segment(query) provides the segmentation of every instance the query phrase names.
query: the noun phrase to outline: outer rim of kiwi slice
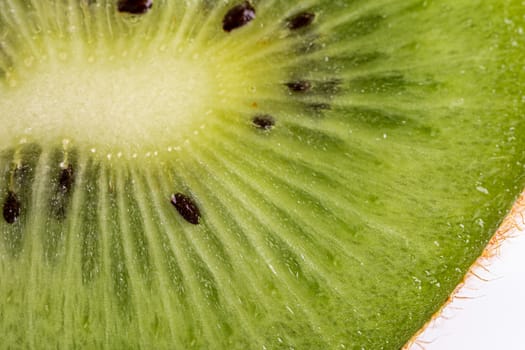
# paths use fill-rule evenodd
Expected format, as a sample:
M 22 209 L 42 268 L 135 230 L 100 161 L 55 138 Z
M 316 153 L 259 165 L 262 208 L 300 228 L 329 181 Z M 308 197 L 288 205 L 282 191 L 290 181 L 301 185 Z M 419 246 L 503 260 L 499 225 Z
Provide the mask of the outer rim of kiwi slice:
M 463 296 L 468 287 L 469 280 L 473 279 L 484 282 L 488 282 L 481 278 L 476 272 L 481 268 L 485 270 L 490 269 L 490 265 L 499 257 L 501 246 L 512 237 L 512 233 L 517 232 L 523 224 L 523 216 L 525 213 L 525 190 L 517 200 L 479 257 L 472 264 L 460 282 L 443 305 L 432 316 L 414 335 L 403 347 L 401 350 L 405 350 L 424 349 L 424 344 L 429 341 L 425 337 L 425 332 L 429 329 L 434 326 L 435 322 L 443 318 L 444 313 L 459 296 Z

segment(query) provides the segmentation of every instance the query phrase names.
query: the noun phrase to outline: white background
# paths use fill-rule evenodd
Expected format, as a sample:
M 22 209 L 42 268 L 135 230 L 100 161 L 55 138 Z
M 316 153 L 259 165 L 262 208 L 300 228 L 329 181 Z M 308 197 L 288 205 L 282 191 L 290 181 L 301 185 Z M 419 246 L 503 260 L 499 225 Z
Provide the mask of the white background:
M 426 331 L 422 334 L 418 343 L 412 346 L 410 350 L 508 350 L 525 350 L 525 224 L 520 216 L 517 220 L 520 226 L 520 230 L 515 230 L 503 243 L 497 256 L 491 258 L 484 264 L 487 269 L 477 268 L 475 273 L 486 281 L 475 278 L 470 278 L 458 294 L 461 298 L 455 298 L 451 304 L 445 308 L 442 317 L 434 321 Z

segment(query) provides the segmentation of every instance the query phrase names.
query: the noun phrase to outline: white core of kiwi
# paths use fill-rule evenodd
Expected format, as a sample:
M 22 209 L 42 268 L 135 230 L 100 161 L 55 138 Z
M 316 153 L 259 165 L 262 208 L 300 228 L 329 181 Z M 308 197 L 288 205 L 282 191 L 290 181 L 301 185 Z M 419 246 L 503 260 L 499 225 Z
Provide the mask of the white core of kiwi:
M 158 55 L 136 60 L 123 57 L 106 59 L 102 62 L 92 61 L 79 62 L 59 61 L 43 65 L 27 78 L 18 82 L 15 78 L 10 82 L 15 87 L 4 87 L 0 104 L 2 112 L 16 117 L 8 118 L 0 131 L 0 139 L 13 144 L 12 135 L 24 135 L 30 140 L 47 143 L 55 142 L 60 139 L 67 139 L 76 145 L 97 149 L 103 147 L 109 150 L 130 154 L 145 149 L 168 145 L 177 145 L 203 127 L 203 123 L 224 106 L 237 103 L 228 94 L 236 95 L 238 90 L 244 89 L 244 84 L 229 86 L 223 82 L 242 82 L 241 72 L 228 66 L 228 62 L 210 63 L 203 59 L 181 58 Z

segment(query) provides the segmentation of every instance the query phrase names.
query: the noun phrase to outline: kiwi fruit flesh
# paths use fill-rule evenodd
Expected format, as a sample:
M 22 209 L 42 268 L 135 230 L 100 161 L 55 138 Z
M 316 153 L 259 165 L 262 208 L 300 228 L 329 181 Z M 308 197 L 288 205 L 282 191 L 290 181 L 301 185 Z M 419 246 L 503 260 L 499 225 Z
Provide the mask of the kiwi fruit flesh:
M 520 0 L 373 0 L 222 1 L 202 0 L 0 0 L 0 203 L 4 217 L 0 223 L 0 316 L 1 348 L 15 349 L 399 349 L 438 310 L 485 247 L 525 183 L 525 82 L 525 4 Z

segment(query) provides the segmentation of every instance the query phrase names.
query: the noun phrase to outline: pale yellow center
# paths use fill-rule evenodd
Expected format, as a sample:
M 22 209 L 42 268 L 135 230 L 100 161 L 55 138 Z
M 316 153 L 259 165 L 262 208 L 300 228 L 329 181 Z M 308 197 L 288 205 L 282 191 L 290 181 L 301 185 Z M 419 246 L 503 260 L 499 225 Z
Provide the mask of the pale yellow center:
M 198 128 L 213 107 L 218 86 L 215 80 L 215 68 L 201 60 L 172 58 L 157 55 L 153 58 L 147 58 L 99 62 L 55 62 L 42 65 L 22 79 L 12 81 L 13 86 L 4 88 L 0 96 L 0 106 L 2 127 L 0 131 L 0 143 L 17 141 L 10 139 L 24 137 L 35 141 L 56 142 L 63 138 L 80 145 L 94 148 L 101 147 L 132 151 L 145 148 L 163 139 L 165 144 L 191 133 L 191 128 Z

